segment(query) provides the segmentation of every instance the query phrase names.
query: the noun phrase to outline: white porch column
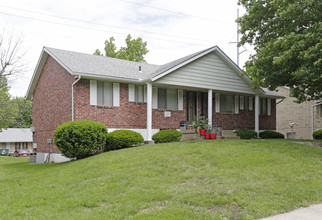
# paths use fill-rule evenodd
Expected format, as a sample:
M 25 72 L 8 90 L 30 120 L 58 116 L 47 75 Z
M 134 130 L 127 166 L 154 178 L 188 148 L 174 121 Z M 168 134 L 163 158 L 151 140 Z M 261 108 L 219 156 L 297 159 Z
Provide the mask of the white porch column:
M 257 94 L 255 97 L 255 130 L 257 133 L 258 135 L 259 131 L 259 97 Z
M 151 141 L 152 139 L 152 85 L 151 83 L 147 83 L 147 141 Z
M 209 89 L 208 92 L 208 124 L 211 128 L 212 126 L 212 94 L 213 94 L 211 89 Z

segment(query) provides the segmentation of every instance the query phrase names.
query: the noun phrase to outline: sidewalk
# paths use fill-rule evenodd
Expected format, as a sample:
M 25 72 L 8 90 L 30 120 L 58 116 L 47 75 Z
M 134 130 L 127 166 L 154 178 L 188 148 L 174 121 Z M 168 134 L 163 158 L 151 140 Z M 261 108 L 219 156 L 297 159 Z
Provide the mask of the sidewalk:
M 322 218 L 322 204 L 318 204 L 316 205 L 312 205 L 304 208 L 300 208 L 287 213 L 279 214 L 277 215 L 264 218 L 260 219 L 263 220 L 321 220 Z

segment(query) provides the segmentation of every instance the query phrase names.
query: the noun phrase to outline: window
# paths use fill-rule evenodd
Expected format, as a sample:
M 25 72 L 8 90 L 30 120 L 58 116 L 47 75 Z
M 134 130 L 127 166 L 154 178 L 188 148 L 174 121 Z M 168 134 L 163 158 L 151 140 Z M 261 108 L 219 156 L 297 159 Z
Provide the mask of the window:
M 100 106 L 112 106 L 113 100 L 113 89 L 112 83 L 108 82 L 97 82 L 97 105 Z
M 120 84 L 118 83 L 106 82 L 94 80 L 90 80 L 90 105 L 99 106 L 119 106 L 120 86 Z
M 220 94 L 220 112 L 227 113 L 233 113 L 234 105 L 234 96 L 232 95 Z
M 136 85 L 135 88 L 135 101 L 138 102 L 143 102 L 144 100 L 144 89 L 142 85 Z
M 129 102 L 146 102 L 147 100 L 147 87 L 142 85 L 138 85 L 130 84 L 128 86 Z
M 158 88 L 158 108 L 161 109 L 177 110 L 178 108 L 178 94 L 176 89 L 168 89 Z
M 271 99 L 263 98 L 261 98 L 260 101 L 260 114 L 263 115 L 271 115 Z
M 202 100 L 202 106 L 201 111 L 203 112 L 201 112 L 203 116 L 208 116 L 208 95 L 207 93 L 203 93 L 201 94 Z
M 167 104 L 166 96 L 167 98 L 166 93 L 166 89 L 163 89 L 159 88 L 158 91 L 158 108 L 161 109 L 166 109 L 167 107 L 166 102 Z
M 251 97 L 245 96 L 244 101 L 244 108 L 245 110 L 249 110 L 249 98 Z
M 320 117 L 322 117 L 322 104 L 320 104 L 319 107 L 320 113 Z

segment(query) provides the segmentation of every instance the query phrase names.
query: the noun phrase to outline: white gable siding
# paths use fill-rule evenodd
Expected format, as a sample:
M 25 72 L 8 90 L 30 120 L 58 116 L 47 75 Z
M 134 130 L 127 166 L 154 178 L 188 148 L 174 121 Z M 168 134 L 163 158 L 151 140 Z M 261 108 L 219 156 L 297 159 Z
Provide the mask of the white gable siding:
M 185 66 L 155 81 L 156 83 L 173 85 L 193 87 L 209 89 L 227 91 L 246 93 L 254 94 L 255 92 L 251 90 L 250 85 L 243 80 L 240 75 L 236 72 L 226 63 L 214 52 L 200 58 Z

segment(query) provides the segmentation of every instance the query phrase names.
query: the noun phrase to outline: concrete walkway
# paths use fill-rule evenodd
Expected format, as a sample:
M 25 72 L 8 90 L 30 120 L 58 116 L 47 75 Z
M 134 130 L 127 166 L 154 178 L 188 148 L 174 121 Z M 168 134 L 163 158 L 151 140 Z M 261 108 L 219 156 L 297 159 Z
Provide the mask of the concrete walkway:
M 260 219 L 263 220 L 321 220 L 322 218 L 322 204 L 318 204 L 316 205 L 312 205 L 308 207 L 303 208 L 303 207 L 292 211 L 287 213 L 279 214 L 277 215 L 264 218 Z

